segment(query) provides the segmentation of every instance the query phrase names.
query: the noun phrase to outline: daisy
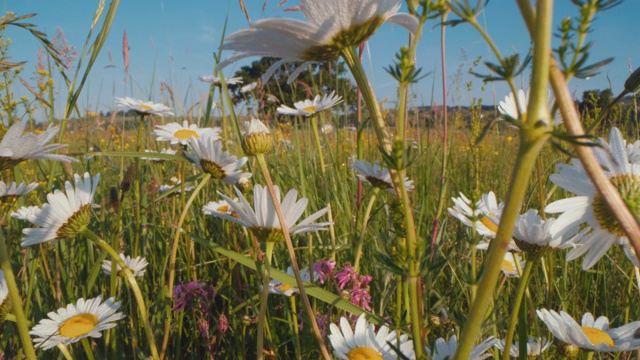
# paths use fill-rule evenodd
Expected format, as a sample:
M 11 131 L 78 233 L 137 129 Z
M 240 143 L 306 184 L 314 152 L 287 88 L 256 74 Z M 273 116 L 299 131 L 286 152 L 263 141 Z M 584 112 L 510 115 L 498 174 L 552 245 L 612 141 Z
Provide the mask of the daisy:
M 544 352 L 551 346 L 552 342 L 548 341 L 544 338 L 539 338 L 535 339 L 532 337 L 530 337 L 527 343 L 527 358 L 536 358 Z M 511 347 L 509 353 L 511 357 L 519 358 L 519 343 L 516 341 Z M 497 347 L 504 352 L 505 340 L 501 340 L 495 343 L 496 348 Z
M 576 247 L 567 254 L 567 260 L 573 260 L 586 253 L 582 266 L 585 270 L 591 268 L 607 251 L 614 244 L 623 245 L 627 256 L 636 266 L 640 265 L 629 246 L 629 242 L 620 225 L 610 212 L 602 196 L 598 193 L 580 162 L 575 158 L 570 165 L 562 164 L 557 165 L 557 173 L 550 176 L 550 180 L 558 186 L 578 196 L 553 202 L 546 207 L 545 211 L 551 213 L 562 213 L 551 227 L 552 232 L 561 235 L 586 222 L 586 227 L 572 243 Z M 637 216 L 640 212 L 640 203 L 637 190 L 640 185 L 640 164 L 631 164 L 628 159 L 621 133 L 617 128 L 611 128 L 608 145 L 602 138 L 598 141 L 603 146 L 594 148 L 595 155 L 611 181 L 630 208 L 631 212 Z
M 201 81 L 209 83 L 213 85 L 219 86 L 223 83 L 221 79 L 222 78 L 211 75 L 207 75 L 209 76 L 200 76 L 199 78 Z M 241 77 L 234 77 L 226 79 L 225 80 L 226 84 L 229 85 L 239 85 L 243 83 L 243 81 Z
M 501 265 L 501 270 L 505 276 L 510 277 L 520 277 L 520 272 L 524 268 L 525 264 L 523 260 L 518 261 L 517 257 L 518 256 L 511 252 L 506 252 L 503 258 Z
M 325 134 L 328 134 L 334 131 L 334 126 L 331 124 L 326 124 L 321 127 L 321 132 Z
M 230 215 L 221 212 L 213 211 L 207 214 L 235 222 L 250 229 L 259 240 L 266 241 L 283 242 L 284 238 L 279 221 L 277 217 L 274 204 L 267 188 L 256 184 L 253 191 L 254 199 L 254 209 L 250 205 L 239 190 L 235 189 L 239 200 L 239 204 L 226 196 L 221 195 L 236 214 Z M 280 189 L 275 186 L 276 197 L 281 206 L 286 225 L 291 235 L 309 232 L 319 231 L 332 224 L 332 222 L 312 223 L 328 212 L 328 208 L 321 209 L 308 217 L 296 225 L 296 221 L 301 217 L 308 203 L 308 198 L 296 200 L 298 191 L 291 189 L 280 203 Z
M 425 349 L 428 356 L 432 358 L 432 360 L 442 360 L 453 359 L 458 345 L 456 336 L 454 335 L 450 337 L 448 342 L 441 338 L 437 338 L 433 354 L 429 348 Z M 469 356 L 468 360 L 481 360 L 492 356 L 492 354 L 484 354 L 487 350 L 494 346 L 497 340 L 492 337 L 490 337 L 473 348 Z
M 496 197 L 493 191 L 482 195 L 480 200 L 475 203 L 472 209 L 472 202 L 465 195 L 461 193 L 459 198 L 452 198 L 455 207 L 447 209 L 449 214 L 460 220 L 465 225 L 474 228 L 477 233 L 483 236 L 494 238 L 497 232 L 504 203 L 503 202 L 497 203 Z
M 553 233 L 551 230 L 556 220 L 557 219 L 551 218 L 545 221 L 538 214 L 537 210 L 531 209 L 517 218 L 513 234 L 513 238 L 520 249 L 533 252 L 550 250 L 551 249 L 565 248 L 571 246 L 570 240 L 579 228 L 575 227 L 559 234 Z
M 173 193 L 179 193 L 182 191 L 180 185 L 180 181 L 174 185 L 169 185 L 165 184 L 161 185 L 158 189 L 158 193 L 164 193 L 174 189 Z M 193 191 L 196 187 L 192 185 L 186 185 L 184 189 L 185 192 Z
M 218 201 L 213 201 L 208 203 L 202 208 L 202 212 L 206 215 L 210 215 L 215 216 L 214 213 L 218 213 L 230 215 L 234 215 L 233 209 L 226 200 L 222 200 Z M 237 198 L 231 200 L 239 206 L 240 204 Z
M 281 295 L 285 296 L 290 297 L 294 294 L 299 294 L 299 289 L 274 279 L 270 279 L 269 288 L 268 290 L 270 294 Z M 311 282 L 311 278 L 309 268 L 304 268 L 300 270 L 300 275 L 303 281 L 309 283 Z M 293 269 L 290 265 L 287 269 L 286 273 L 293 277 L 294 273 Z
M 178 144 L 187 145 L 191 137 L 199 138 L 207 134 L 214 135 L 217 139 L 219 136 L 220 128 L 216 127 L 212 128 L 200 128 L 194 124 L 189 124 L 185 119 L 181 125 L 175 122 L 164 125 L 158 125 L 152 134 L 157 137 L 156 141 L 170 141 L 171 144 Z
M 244 126 L 246 130 L 242 139 L 242 147 L 245 153 L 248 155 L 264 154 L 269 152 L 273 146 L 273 141 L 271 137 L 269 129 L 259 120 L 254 118 L 249 122 L 245 122 Z
M 393 185 L 390 174 L 388 169 L 380 167 L 378 163 L 372 164 L 366 161 L 355 159 L 350 165 L 357 173 L 358 178 L 368 182 L 373 186 L 378 188 L 383 189 L 395 194 L 395 190 L 393 189 Z M 414 190 L 413 181 L 405 177 L 404 182 L 406 190 L 409 191 Z
M 33 133 L 22 134 L 27 124 L 18 120 L 9 128 L 0 142 L 0 171 L 9 169 L 21 162 L 30 159 L 51 160 L 55 161 L 72 162 L 77 162 L 78 160 L 64 155 L 50 154 L 50 152 L 69 146 L 65 144 L 55 144 L 45 145 L 55 137 L 60 128 L 50 126 L 43 132 L 37 135 Z
M 257 82 L 253 82 L 251 83 L 241 87 L 240 92 L 243 93 L 251 92 L 252 91 L 257 87 L 258 83 Z
M 278 113 L 283 114 L 297 116 L 304 116 L 309 117 L 318 113 L 324 110 L 326 110 L 336 105 L 342 101 L 341 97 L 335 95 L 335 91 L 333 91 L 329 94 L 325 94 L 322 98 L 318 95 L 312 100 L 305 100 L 294 103 L 295 109 L 283 105 L 277 108 Z
M 408 339 L 408 335 L 403 334 L 398 337 L 395 331 L 390 331 L 386 325 L 381 326 L 376 333 L 374 326 L 365 319 L 365 315 L 361 314 L 356 321 L 355 329 L 352 329 L 347 318 L 341 316 L 339 328 L 336 324 L 330 324 L 330 334 L 328 337 L 334 350 L 334 355 L 339 358 L 344 360 L 355 359 L 376 359 L 393 360 L 401 358 L 389 344 L 393 344 L 400 353 L 407 359 L 416 359 L 413 347 L 413 341 Z
M 222 143 L 217 139 L 217 135 L 206 135 L 199 138 L 192 137 L 188 143 L 189 147 L 196 157 L 195 161 L 197 166 L 205 172 L 211 175 L 213 178 L 221 180 L 228 184 L 233 185 L 242 177 L 251 177 L 252 173 L 245 173 L 238 170 L 247 162 L 248 158 L 244 157 L 238 160 L 236 156 L 230 155 L 230 153 L 222 150 Z
M 395 23 L 404 27 L 413 33 L 418 29 L 418 19 L 411 15 L 397 13 L 401 6 L 399 0 L 327 0 L 323 1 L 301 0 L 299 4 L 300 10 L 306 21 L 282 18 L 266 19 L 255 22 L 251 27 L 240 30 L 228 36 L 221 49 L 237 52 L 220 64 L 220 69 L 243 58 L 256 56 L 282 58 L 268 69 L 262 78 L 264 84 L 283 62 L 304 61 L 291 75 L 287 81 L 291 82 L 311 63 L 336 59 L 344 49 L 355 47 L 367 40 L 385 22 Z
M 24 206 L 13 212 L 11 213 L 11 217 L 16 218 L 20 220 L 25 220 L 31 222 L 35 219 L 40 211 L 40 208 L 36 206 L 30 206 L 26 207 Z
M 529 91 L 525 92 L 523 89 L 519 89 L 516 96 L 512 93 L 505 97 L 504 100 L 499 102 L 498 111 L 503 115 L 513 120 L 522 119 L 522 121 L 526 121 L 527 117 L 526 116 L 529 98 Z M 562 118 L 554 115 L 554 125 L 558 125 L 562 123 Z M 521 118 L 518 116 L 519 114 Z
M 144 258 L 139 256 L 135 258 L 131 258 L 130 256 L 126 256 L 122 253 L 119 255 L 127 267 L 135 277 L 142 277 L 148 264 L 147 260 Z M 102 270 L 106 274 L 111 274 L 112 264 L 110 260 L 104 260 L 101 266 Z M 118 274 L 122 269 L 120 265 L 116 264 Z
M 123 98 L 115 98 L 115 101 L 118 106 L 130 109 L 141 115 L 158 115 L 162 116 L 167 115 L 174 115 L 170 108 L 162 104 L 149 101 L 145 101 L 129 97 L 125 97 Z
M 102 336 L 101 331 L 116 327 L 116 321 L 126 317 L 123 313 L 116 312 L 121 305 L 120 301 L 115 302 L 115 298 L 110 298 L 103 303 L 100 295 L 96 298 L 87 300 L 86 301 L 81 297 L 75 305 L 70 304 L 65 308 L 58 309 L 57 312 L 48 312 L 49 319 L 44 319 L 34 326 L 29 333 L 35 337 L 34 341 L 35 345 L 46 350 L 56 346 L 59 344 L 68 345 L 87 337 L 98 338 Z
M 3 305 L 9 294 L 8 286 L 4 275 L 4 273 L 0 268 L 0 308 Z M 4 320 L 4 317 L 0 316 L 0 322 Z M 1 313 L 2 309 L 0 309 Z
M 82 178 L 78 174 L 74 174 L 75 188 L 69 181 L 65 182 L 65 186 L 66 194 L 59 190 L 55 190 L 54 192 L 47 195 L 48 203 L 45 203 L 37 213 L 33 219 L 25 219 L 33 224 L 38 225 L 38 228 L 27 228 L 22 231 L 25 236 L 20 245 L 24 247 L 50 241 L 55 241 L 74 238 L 83 227 L 89 224 L 90 220 L 90 212 L 92 203 L 100 176 L 99 174 L 95 175 L 92 179 L 87 171 Z
M 582 318 L 581 324 L 579 324 L 570 316 L 566 312 L 562 311 L 558 313 L 552 310 L 541 309 L 536 311 L 541 320 L 545 323 L 554 336 L 560 340 L 566 343 L 575 345 L 582 349 L 600 352 L 612 352 L 629 351 L 640 348 L 640 339 L 634 334 L 640 327 L 640 321 L 636 321 L 617 328 L 610 328 L 608 318 L 604 316 L 595 319 L 591 313 L 585 313 Z
M 172 149 L 168 148 L 165 148 L 160 151 L 159 154 L 173 155 L 177 154 L 177 150 Z M 157 162 L 162 162 L 166 160 L 164 158 L 152 157 L 141 157 L 142 160 L 147 160 Z M 158 152 L 157 151 L 149 150 L 145 150 L 146 153 L 158 153 Z
M 17 186 L 15 182 L 12 182 L 8 185 L 1 181 L 0 182 L 0 202 L 6 201 L 6 202 L 14 200 L 19 197 L 23 196 L 27 194 L 33 190 L 38 187 L 38 183 L 32 183 L 28 185 L 24 182 Z

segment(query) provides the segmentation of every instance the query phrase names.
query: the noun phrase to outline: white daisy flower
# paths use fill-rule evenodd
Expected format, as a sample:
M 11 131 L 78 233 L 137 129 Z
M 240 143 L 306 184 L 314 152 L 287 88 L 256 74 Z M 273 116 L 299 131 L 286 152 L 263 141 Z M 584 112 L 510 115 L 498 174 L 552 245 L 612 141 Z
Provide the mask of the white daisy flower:
M 252 174 L 238 171 L 248 160 L 247 156 L 239 159 L 228 152 L 222 150 L 222 143 L 216 138 L 218 136 L 206 135 L 199 138 L 192 137 L 188 143 L 189 147 L 196 157 L 195 162 L 197 166 L 205 172 L 211 175 L 213 178 L 221 180 L 230 185 L 235 185 L 239 178 L 243 177 L 247 178 L 252 176 Z
M 486 194 L 482 194 L 481 199 L 476 202 L 473 206 L 471 200 L 461 193 L 459 198 L 451 198 L 455 206 L 447 209 L 450 214 L 462 222 L 466 226 L 474 228 L 477 233 L 485 237 L 495 238 L 504 204 L 503 202 L 498 203 L 495 195 L 492 191 Z
M 433 354 L 429 348 L 425 349 L 428 356 L 433 360 L 444 360 L 453 359 L 458 346 L 457 337 L 454 335 L 450 337 L 448 342 L 441 338 L 437 338 Z M 494 346 L 497 340 L 492 337 L 490 337 L 474 347 L 471 352 L 468 359 L 471 360 L 481 360 L 493 356 L 492 354 L 486 354 L 485 352 L 489 349 Z
M 29 333 L 35 337 L 34 341 L 35 345 L 46 350 L 56 346 L 59 344 L 68 345 L 87 337 L 98 338 L 102 336 L 101 331 L 116 327 L 116 321 L 126 317 L 123 313 L 116 312 L 121 305 L 120 301 L 115 302 L 115 298 L 110 298 L 103 303 L 100 295 L 96 298 L 87 300 L 80 298 L 75 305 L 70 304 L 65 308 L 58 309 L 57 312 L 48 312 L 49 319 L 44 319 L 34 326 Z
M 256 56 L 282 58 L 268 69 L 261 80 L 266 83 L 276 69 L 285 62 L 300 61 L 306 62 L 293 71 L 288 81 L 292 81 L 306 68 L 308 63 L 337 59 L 343 49 L 357 46 L 365 41 L 385 22 L 396 23 L 415 33 L 419 22 L 413 15 L 397 13 L 401 5 L 399 0 L 327 0 L 323 1 L 301 0 L 299 5 L 306 22 L 284 18 L 263 19 L 253 23 L 251 27 L 239 30 L 228 37 L 222 47 L 223 50 L 230 50 L 237 52 L 220 64 L 220 68 L 242 59 Z
M 356 171 L 358 178 L 368 182 L 373 186 L 378 188 L 383 189 L 395 194 L 395 190 L 393 189 L 393 185 L 390 174 L 388 169 L 379 167 L 381 166 L 377 163 L 373 164 L 363 160 L 354 159 L 350 166 Z M 410 191 L 414 189 L 413 180 L 409 180 L 408 177 L 404 177 L 405 190 Z
M 557 173 L 550 176 L 552 182 L 562 188 L 579 196 L 553 202 L 546 207 L 545 211 L 551 213 L 561 213 L 551 228 L 551 232 L 561 235 L 584 223 L 588 223 L 586 227 L 572 243 L 576 247 L 567 254 L 567 260 L 573 260 L 586 253 L 582 266 L 585 270 L 591 268 L 606 252 L 614 244 L 623 245 L 627 256 L 636 266 L 640 265 L 629 246 L 629 242 L 620 225 L 610 212 L 602 196 L 598 193 L 580 162 L 574 158 L 571 165 L 561 164 L 557 165 Z M 604 146 L 594 148 L 595 155 L 611 181 L 630 208 L 631 212 L 636 215 L 640 214 L 640 201 L 637 190 L 640 185 L 640 164 L 631 164 L 628 159 L 621 133 L 617 128 L 611 128 L 608 145 L 602 138 L 598 141 Z
M 6 279 L 4 275 L 4 273 L 0 268 L 0 307 L 3 305 L 9 294 L 8 283 L 7 285 Z M 0 322 L 4 320 L 1 316 L 0 318 Z M 1 312 L 3 310 L 1 309 L 0 309 Z
M 27 228 L 22 231 L 25 236 L 20 245 L 24 247 L 50 241 L 55 241 L 74 238 L 83 227 L 89 224 L 91 207 L 100 176 L 99 174 L 95 175 L 92 180 L 88 172 L 81 178 L 78 174 L 74 174 L 75 188 L 69 181 L 65 182 L 65 188 L 66 194 L 59 190 L 55 190 L 54 192 L 47 195 L 48 203 L 43 204 L 40 210 L 33 219 L 25 219 L 40 227 L 36 228 Z
M 156 125 L 157 129 L 153 131 L 152 135 L 157 136 L 156 141 L 170 141 L 171 144 L 178 144 L 187 145 L 191 137 L 199 138 L 207 135 L 212 136 L 217 139 L 221 130 L 219 127 L 207 128 L 200 128 L 194 124 L 189 124 L 185 119 L 181 125 L 175 122 L 164 125 Z
M 177 154 L 177 150 L 172 149 L 168 148 L 164 148 L 158 153 L 160 154 L 174 155 Z M 139 159 L 146 160 L 157 162 L 162 162 L 166 160 L 164 158 L 152 157 L 142 157 Z M 148 150 L 148 149 L 144 152 L 152 154 L 157 153 L 159 152 L 152 150 Z
M 396 352 L 389 344 L 393 344 L 406 359 L 416 359 L 413 345 L 413 341 L 408 339 L 408 335 L 403 334 L 398 337 L 395 331 L 390 331 L 386 325 L 381 326 L 376 333 L 374 325 L 366 321 L 364 313 L 357 318 L 355 329 L 352 329 L 347 318 L 341 316 L 340 323 L 340 327 L 334 324 L 330 324 L 330 334 L 328 337 L 334 350 L 334 355 L 340 359 L 346 360 L 353 359 L 374 359 L 395 360 L 401 357 Z
M 0 202 L 5 201 L 11 201 L 19 197 L 23 196 L 27 194 L 33 190 L 38 187 L 38 183 L 32 183 L 26 186 L 26 182 L 22 182 L 18 186 L 14 181 L 7 185 L 2 181 L 0 181 Z
M 529 337 L 527 344 L 527 357 L 535 359 L 548 349 L 552 345 L 552 341 L 541 338 L 534 339 L 533 337 Z M 517 341 L 511 345 L 510 356 L 515 358 L 519 358 L 519 344 Z M 502 351 L 504 352 L 505 340 L 500 340 L 494 345 Z
M 281 295 L 285 296 L 290 297 L 294 294 L 299 294 L 299 289 L 271 278 L 268 291 L 270 294 Z M 300 275 L 303 281 L 309 283 L 311 282 L 311 278 L 308 266 L 307 268 L 300 269 Z M 286 271 L 288 275 L 295 276 L 293 269 L 290 265 Z
M 166 106 L 166 105 L 149 101 L 145 101 L 129 97 L 122 98 L 115 98 L 115 102 L 118 106 L 130 109 L 142 115 L 158 115 L 162 116 L 169 115 L 173 115 L 172 109 Z
M 575 345 L 583 349 L 599 352 L 611 352 L 630 351 L 640 348 L 640 338 L 636 337 L 635 333 L 640 327 L 640 321 L 636 321 L 617 328 L 610 328 L 608 318 L 604 316 L 595 319 L 591 313 L 585 313 L 582 318 L 581 324 L 579 324 L 569 315 L 563 311 L 559 313 L 552 310 L 541 309 L 536 311 L 541 320 L 545 323 L 553 335 L 560 340 L 566 343 Z
M 219 201 L 212 201 L 203 206 L 202 211 L 205 215 L 209 215 L 216 216 L 212 213 L 220 213 L 230 215 L 234 213 L 232 208 L 227 201 L 223 199 Z M 239 206 L 240 205 L 239 200 L 236 198 L 231 200 Z
M 633 144 L 627 144 L 626 146 L 626 150 L 628 158 L 630 163 L 634 164 L 636 163 L 640 163 L 640 140 L 636 140 Z M 626 139 L 625 142 L 626 144 Z
M 257 86 L 258 84 L 257 82 L 253 82 L 251 83 L 241 87 L 240 90 L 241 93 L 245 93 L 253 91 Z
M 312 100 L 305 100 L 294 103 L 295 109 L 283 105 L 277 108 L 278 113 L 283 114 L 297 116 L 304 116 L 309 117 L 334 106 L 343 101 L 340 96 L 336 96 L 334 90 L 330 94 L 326 94 L 321 98 L 319 94 Z
M 179 193 L 182 191 L 180 186 L 181 182 L 179 181 L 174 185 L 169 185 L 165 184 L 161 185 L 158 189 L 158 193 L 165 193 L 175 188 L 174 193 Z M 196 187 L 192 185 L 186 185 L 184 189 L 185 192 L 193 191 Z
M 321 127 L 321 132 L 325 134 L 329 134 L 333 132 L 334 130 L 334 126 L 331 124 L 326 124 Z
M 520 271 L 524 270 L 525 262 L 520 260 L 518 255 L 508 251 L 503 257 L 501 265 L 501 271 L 508 277 L 520 277 Z
M 270 134 L 268 127 L 258 119 L 253 118 L 250 122 L 245 122 L 244 125 L 246 131 L 243 135 L 242 142 L 242 147 L 245 153 L 248 155 L 264 154 L 269 152 L 273 146 L 273 140 Z
M 538 214 L 537 210 L 531 209 L 524 214 L 518 216 L 513 233 L 513 237 L 518 247 L 523 250 L 528 251 L 543 251 L 551 249 L 560 249 L 572 246 L 571 242 L 573 236 L 578 231 L 578 227 L 573 228 L 560 234 L 552 233 L 551 228 L 557 219 L 551 218 L 545 221 Z
M 526 121 L 526 114 L 529 98 L 529 93 L 527 90 L 526 95 L 523 89 L 519 89 L 516 97 L 513 93 L 511 93 L 503 99 L 505 100 L 499 102 L 498 110 L 501 114 L 506 116 L 514 120 L 519 119 L 519 113 Z
M 135 258 L 131 258 L 130 256 L 126 256 L 122 253 L 119 255 L 127 267 L 135 277 L 142 277 L 146 271 L 145 268 L 149 265 L 146 259 L 139 256 Z M 101 266 L 102 271 L 106 274 L 111 275 L 112 264 L 110 260 L 104 260 Z M 117 272 L 120 272 L 122 269 L 120 265 L 116 264 Z
M 68 146 L 67 144 L 55 144 L 45 145 L 52 140 L 59 131 L 59 127 L 55 127 L 49 126 L 45 131 L 40 134 L 28 133 L 23 135 L 26 123 L 17 120 L 6 132 L 0 142 L 0 171 L 11 168 L 23 161 L 30 159 L 50 160 L 68 162 L 77 162 L 77 160 L 68 156 L 49 153 Z
M 235 213 L 231 215 L 217 211 L 213 211 L 207 214 L 229 220 L 249 228 L 260 241 L 269 241 L 282 242 L 284 238 L 272 199 L 267 188 L 256 184 L 253 191 L 254 201 L 254 209 L 248 202 L 237 188 L 235 190 L 239 200 L 239 204 L 225 195 L 221 195 Z M 296 225 L 297 220 L 302 216 L 309 200 L 305 198 L 296 201 L 298 191 L 291 189 L 281 203 L 279 187 L 275 186 L 276 197 L 281 207 L 288 230 L 291 235 L 324 230 L 333 223 L 329 222 L 312 223 L 329 211 L 326 207 L 311 215 Z
M 213 85 L 219 86 L 223 83 L 221 79 L 222 78 L 211 75 L 207 75 L 209 76 L 200 76 L 199 78 L 201 81 L 209 83 Z M 225 81 L 227 85 L 239 85 L 243 83 L 243 81 L 241 77 L 234 77 L 230 78 L 225 78 Z
M 16 218 L 20 220 L 25 220 L 33 223 L 33 219 L 35 219 L 40 211 L 40 208 L 36 206 L 30 206 L 26 207 L 24 206 L 13 212 L 11 213 L 11 217 Z

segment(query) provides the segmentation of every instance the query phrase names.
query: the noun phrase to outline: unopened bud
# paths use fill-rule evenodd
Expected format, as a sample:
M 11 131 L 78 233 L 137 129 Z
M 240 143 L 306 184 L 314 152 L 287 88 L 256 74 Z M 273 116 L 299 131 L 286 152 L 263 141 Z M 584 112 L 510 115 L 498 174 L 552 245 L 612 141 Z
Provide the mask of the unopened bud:
M 559 342 L 557 345 L 558 352 L 562 355 L 568 358 L 575 358 L 579 355 L 580 348 L 574 344 L 570 344 L 562 342 Z
M 253 188 L 252 184 L 249 179 L 245 177 L 240 177 L 235 185 L 243 194 L 249 193 L 248 192 Z
M 640 68 L 638 68 L 628 77 L 624 84 L 624 87 L 626 91 L 630 93 L 634 93 L 640 89 Z
M 273 146 L 273 142 L 268 128 L 258 119 L 252 119 L 247 127 L 247 131 L 243 137 L 242 142 L 242 147 L 245 153 L 248 155 L 264 154 L 269 152 Z

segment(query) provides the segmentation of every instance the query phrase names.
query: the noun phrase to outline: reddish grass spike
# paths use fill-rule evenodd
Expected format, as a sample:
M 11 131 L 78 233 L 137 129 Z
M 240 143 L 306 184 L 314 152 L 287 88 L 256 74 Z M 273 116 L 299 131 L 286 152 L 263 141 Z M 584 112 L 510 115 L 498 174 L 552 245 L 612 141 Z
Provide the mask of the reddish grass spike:
M 123 50 L 123 57 L 124 61 L 125 73 L 128 73 L 129 65 L 129 49 L 128 38 L 126 30 L 124 30 L 123 37 L 123 42 L 122 46 Z

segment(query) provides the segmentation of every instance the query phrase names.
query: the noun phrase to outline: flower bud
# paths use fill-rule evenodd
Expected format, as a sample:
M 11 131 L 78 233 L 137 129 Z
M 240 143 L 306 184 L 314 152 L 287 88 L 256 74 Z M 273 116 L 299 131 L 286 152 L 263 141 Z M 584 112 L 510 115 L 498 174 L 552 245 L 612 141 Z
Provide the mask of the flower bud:
M 247 155 L 252 155 L 268 153 L 273 148 L 273 142 L 268 128 L 258 119 L 252 119 L 248 126 L 246 124 L 247 130 L 242 140 L 242 148 Z
M 243 194 L 244 194 L 248 193 L 253 187 L 251 182 L 250 182 L 248 178 L 244 177 L 240 177 L 235 185 Z
M 640 89 L 640 68 L 638 68 L 628 77 L 624 84 L 624 87 L 626 91 L 630 93 L 634 93 Z

